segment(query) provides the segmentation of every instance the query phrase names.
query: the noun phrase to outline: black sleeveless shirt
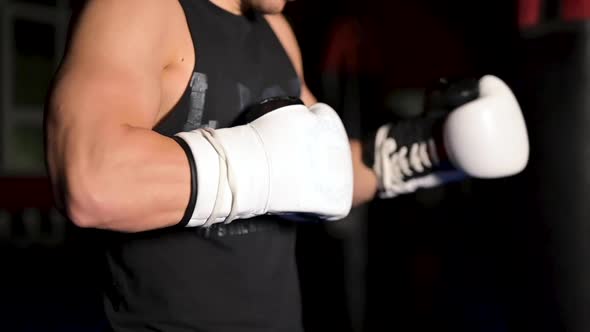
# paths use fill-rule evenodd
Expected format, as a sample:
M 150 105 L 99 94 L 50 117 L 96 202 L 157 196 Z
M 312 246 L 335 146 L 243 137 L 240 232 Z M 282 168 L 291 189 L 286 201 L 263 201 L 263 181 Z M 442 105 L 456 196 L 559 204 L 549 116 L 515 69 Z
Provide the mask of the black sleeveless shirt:
M 107 271 L 105 289 L 105 313 L 112 329 L 116 331 L 210 331 L 219 332 L 274 331 L 301 331 L 300 297 L 295 257 L 295 229 L 293 225 L 269 216 L 263 216 L 244 221 L 237 220 L 231 224 L 210 229 L 176 227 L 132 234 L 111 233 L 106 244 Z M 161 134 L 171 136 L 179 132 L 206 126 L 218 128 L 231 126 L 235 119 L 252 105 L 268 97 L 300 95 L 300 81 L 285 51 L 262 15 L 255 13 L 243 16 L 234 15 L 205 0 L 180 0 L 195 46 L 196 61 L 192 77 L 182 97 L 169 116 L 154 129 Z

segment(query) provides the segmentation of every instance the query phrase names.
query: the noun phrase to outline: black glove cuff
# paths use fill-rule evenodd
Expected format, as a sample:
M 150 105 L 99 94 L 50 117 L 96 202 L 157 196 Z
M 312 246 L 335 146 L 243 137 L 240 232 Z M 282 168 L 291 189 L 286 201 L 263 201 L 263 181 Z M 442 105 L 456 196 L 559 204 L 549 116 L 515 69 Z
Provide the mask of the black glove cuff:
M 294 105 L 304 105 L 300 98 L 294 97 L 272 97 L 263 100 L 250 106 L 240 113 L 240 114 L 232 124 L 232 126 L 244 125 L 253 121 L 264 115 L 277 109 L 283 107 Z
M 197 198 L 198 187 L 197 176 L 197 171 L 196 164 L 192 155 L 192 152 L 188 144 L 182 139 L 176 136 L 172 137 L 181 147 L 184 151 L 188 159 L 191 176 L 191 179 L 190 183 L 191 187 L 190 196 L 189 202 L 184 215 L 182 219 L 178 224 L 178 226 L 185 227 L 187 226 L 194 212 L 195 207 Z
M 427 114 L 433 111 L 449 112 L 460 106 L 478 98 L 480 94 L 479 87 L 479 79 L 473 78 L 463 78 L 459 79 L 455 78 L 442 78 L 431 88 L 426 91 L 425 112 Z

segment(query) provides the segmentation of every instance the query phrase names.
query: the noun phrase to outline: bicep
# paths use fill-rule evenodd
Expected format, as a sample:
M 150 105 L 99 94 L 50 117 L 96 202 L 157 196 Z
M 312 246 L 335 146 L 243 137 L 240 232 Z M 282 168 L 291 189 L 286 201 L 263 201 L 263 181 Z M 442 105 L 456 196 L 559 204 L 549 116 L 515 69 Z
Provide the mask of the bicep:
M 50 117 L 53 121 L 54 129 L 74 129 L 78 128 L 88 133 L 110 126 L 120 126 L 125 125 L 148 128 L 159 111 L 159 82 L 144 73 L 137 73 L 132 68 L 116 69 L 114 65 L 104 61 L 95 61 L 90 63 L 73 65 L 71 68 L 63 69 L 60 79 L 51 95 L 49 110 Z
M 157 13 L 155 0 L 95 0 L 88 3 L 77 22 L 66 54 L 49 95 L 46 119 L 46 155 L 50 173 L 58 179 L 69 165 L 90 160 L 102 160 L 102 156 L 108 155 L 109 147 L 115 146 L 125 127 L 150 128 L 159 111 L 160 87 L 160 76 L 164 55 L 158 48 L 161 38 L 159 21 L 155 17 Z M 133 9 L 136 15 L 129 16 L 128 12 Z M 147 5 L 142 7 L 139 2 Z
M 50 112 L 53 117 L 61 120 L 71 126 L 76 125 L 111 123 L 115 125 L 127 124 L 133 126 L 148 127 L 159 111 L 160 75 L 167 56 L 162 50 L 161 43 L 164 35 L 156 17 L 156 5 L 134 6 L 140 0 L 96 0 L 90 2 L 82 13 L 72 36 L 72 40 L 50 97 Z M 127 15 L 134 8 L 136 15 Z

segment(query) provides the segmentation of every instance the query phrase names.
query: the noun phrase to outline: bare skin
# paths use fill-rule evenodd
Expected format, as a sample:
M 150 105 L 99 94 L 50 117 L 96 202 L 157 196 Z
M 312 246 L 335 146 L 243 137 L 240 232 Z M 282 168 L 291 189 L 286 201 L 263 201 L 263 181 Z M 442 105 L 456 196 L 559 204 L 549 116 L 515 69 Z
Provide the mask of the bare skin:
M 195 63 L 196 56 L 188 27 L 182 9 L 176 0 L 90 0 L 74 32 L 71 44 L 58 75 L 48 103 L 46 138 L 48 168 L 57 201 L 77 226 L 131 232 L 146 231 L 175 225 L 182 219 L 190 196 L 190 172 L 185 154 L 175 141 L 152 131 L 156 124 L 170 112 L 184 91 Z M 293 32 L 281 14 L 285 0 L 212 0 L 216 5 L 238 15 L 249 6 L 268 14 L 268 20 L 290 57 L 302 81 L 302 100 L 309 106 L 317 100 L 304 83 L 300 52 Z M 375 175 L 361 163 L 359 142 L 351 142 L 355 173 L 354 205 L 359 205 L 373 198 L 376 188 Z

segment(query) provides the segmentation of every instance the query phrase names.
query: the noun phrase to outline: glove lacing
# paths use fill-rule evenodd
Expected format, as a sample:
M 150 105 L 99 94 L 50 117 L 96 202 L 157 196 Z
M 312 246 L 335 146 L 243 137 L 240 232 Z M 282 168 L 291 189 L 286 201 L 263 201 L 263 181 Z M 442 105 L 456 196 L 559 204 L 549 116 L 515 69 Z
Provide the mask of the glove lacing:
M 420 141 L 412 143 L 410 147 L 404 146 L 399 147 L 395 138 L 388 136 L 392 125 L 384 125 L 378 129 L 375 141 L 375 152 L 374 169 L 378 177 L 381 181 L 380 186 L 385 193 L 390 197 L 403 193 L 413 192 L 416 188 L 405 181 L 414 174 L 424 172 L 440 162 L 436 153 L 434 140 Z

